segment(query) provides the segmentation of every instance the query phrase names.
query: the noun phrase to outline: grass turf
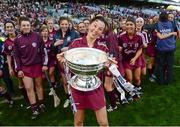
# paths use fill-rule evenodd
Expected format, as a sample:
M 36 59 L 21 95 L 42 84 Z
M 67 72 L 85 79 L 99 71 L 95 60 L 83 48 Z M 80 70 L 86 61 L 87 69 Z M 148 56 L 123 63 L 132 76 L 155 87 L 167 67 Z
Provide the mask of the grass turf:
M 141 98 L 137 101 L 131 103 L 131 104 L 124 106 L 120 105 L 117 110 L 108 114 L 109 123 L 111 126 L 114 125 L 122 126 L 129 125 L 129 126 L 134 125 L 154 125 L 158 126 L 163 125 L 168 125 L 173 126 L 180 125 L 180 101 L 179 97 L 180 85 L 180 68 L 176 67 L 174 70 L 174 83 L 168 86 L 161 86 L 150 82 L 145 78 L 142 83 L 143 90 L 143 94 Z M 0 104 L 0 125 L 12 126 L 13 125 L 36 125 L 53 126 L 57 125 L 58 126 L 73 125 L 73 115 L 70 108 L 64 109 L 63 108 L 64 97 L 62 88 L 56 89 L 61 99 L 61 105 L 55 109 L 53 106 L 53 98 L 50 96 L 48 96 L 48 89 L 45 93 L 46 100 L 45 101 L 46 107 L 46 111 L 42 114 L 35 120 L 30 120 L 31 110 L 27 110 L 23 107 L 20 107 L 20 104 L 24 102 L 22 99 L 15 101 L 14 107 L 10 108 L 8 106 L 6 103 Z M 85 118 L 84 125 L 98 125 L 96 120 L 95 115 L 91 110 L 87 110 L 85 114 Z M 175 65 L 180 66 L 180 41 L 177 41 L 177 49 L 175 55 Z M 17 97 L 21 94 L 17 93 Z M 47 85 L 46 88 L 47 89 Z

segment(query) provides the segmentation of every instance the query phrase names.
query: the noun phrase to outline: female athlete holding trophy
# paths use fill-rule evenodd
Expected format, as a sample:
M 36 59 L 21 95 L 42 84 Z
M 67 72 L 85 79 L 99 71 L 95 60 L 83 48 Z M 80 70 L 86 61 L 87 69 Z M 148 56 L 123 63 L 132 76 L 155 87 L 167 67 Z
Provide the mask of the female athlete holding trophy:
M 104 94 L 103 87 L 101 84 L 98 88 L 97 86 L 96 89 L 89 91 L 81 91 L 71 87 L 72 96 L 77 109 L 77 112 L 75 112 L 74 117 L 74 125 L 77 126 L 81 126 L 83 125 L 84 117 L 84 110 L 86 109 L 90 109 L 94 111 L 96 115 L 97 120 L 100 126 L 108 126 L 108 122 L 106 108 L 105 98 Z M 82 47 L 87 47 L 101 50 L 105 52 L 109 51 L 108 50 L 108 48 L 104 45 L 98 41 L 98 39 L 104 31 L 107 25 L 107 23 L 103 17 L 99 16 L 94 18 L 93 18 L 90 23 L 87 35 L 82 38 L 77 39 L 73 41 L 69 47 L 71 49 Z M 63 62 L 64 60 L 64 53 L 60 53 L 62 54 L 58 54 L 57 57 L 60 62 Z M 71 54 L 72 56 L 74 55 L 72 54 Z M 93 60 L 90 61 L 93 62 Z

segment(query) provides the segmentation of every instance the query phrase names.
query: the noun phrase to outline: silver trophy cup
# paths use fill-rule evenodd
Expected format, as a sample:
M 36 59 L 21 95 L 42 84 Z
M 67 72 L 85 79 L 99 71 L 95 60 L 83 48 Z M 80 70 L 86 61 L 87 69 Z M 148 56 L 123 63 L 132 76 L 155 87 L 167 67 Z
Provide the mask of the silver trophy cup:
M 108 59 L 108 57 L 106 53 L 100 50 L 92 48 L 75 48 L 67 51 L 66 50 L 64 57 L 65 55 L 66 64 L 69 68 L 69 69 L 74 75 L 71 79 L 70 83 L 72 87 L 80 91 L 89 91 L 97 89 L 100 86 L 101 82 L 97 76 L 96 76 L 98 72 L 104 68 L 105 64 L 105 63 Z

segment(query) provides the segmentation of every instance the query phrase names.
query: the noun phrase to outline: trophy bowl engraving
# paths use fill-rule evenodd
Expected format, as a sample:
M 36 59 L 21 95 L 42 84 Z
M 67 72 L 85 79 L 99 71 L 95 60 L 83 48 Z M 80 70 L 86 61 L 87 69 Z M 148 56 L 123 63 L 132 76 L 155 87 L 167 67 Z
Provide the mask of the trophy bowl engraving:
M 105 61 L 106 63 L 108 59 L 108 58 L 107 54 L 104 52 L 98 49 L 90 48 L 73 48 L 75 49 L 71 49 L 65 52 L 64 56 L 68 67 L 69 67 L 70 71 L 75 74 L 71 79 L 72 81 L 71 86 L 76 89 L 82 91 L 90 91 L 96 89 L 101 85 L 100 81 L 97 76 L 96 76 L 98 72 L 104 68 Z

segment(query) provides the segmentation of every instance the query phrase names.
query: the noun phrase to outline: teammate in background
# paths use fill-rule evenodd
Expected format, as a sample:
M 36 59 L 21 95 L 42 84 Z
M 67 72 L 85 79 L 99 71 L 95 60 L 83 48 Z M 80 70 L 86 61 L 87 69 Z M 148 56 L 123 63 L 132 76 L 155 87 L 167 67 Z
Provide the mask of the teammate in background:
M 40 28 L 40 33 L 44 43 L 46 50 L 47 48 L 48 58 L 48 65 L 49 75 L 51 82 L 53 88 L 55 88 L 56 84 L 55 83 L 55 74 L 54 76 L 56 62 L 56 58 L 55 54 L 52 50 L 52 40 L 49 39 L 49 36 L 48 27 L 44 25 Z
M 15 27 L 14 23 L 10 21 L 8 21 L 3 25 L 5 26 L 5 30 L 7 34 L 7 38 L 4 43 L 4 49 L 3 53 L 6 54 L 8 66 L 10 76 L 18 76 L 17 73 L 18 72 L 15 72 L 14 58 L 13 55 L 14 39 L 16 38 Z M 25 105 L 27 109 L 30 108 L 29 101 L 26 90 L 24 87 L 24 86 L 23 82 L 21 78 L 18 78 L 19 88 L 19 89 L 25 100 Z
M 180 23 L 179 22 L 175 22 L 174 18 L 174 14 L 170 13 L 168 15 L 168 20 L 174 22 L 174 24 L 175 24 L 177 28 L 178 36 L 176 37 L 180 38 Z
M 157 37 L 156 33 L 153 28 L 154 24 L 158 23 L 156 21 L 158 20 L 154 20 L 154 19 L 153 17 L 152 22 L 149 23 L 151 24 L 147 24 L 151 27 L 147 28 L 146 29 L 146 30 L 148 33 L 149 42 L 146 49 L 146 54 L 149 58 L 148 67 L 147 67 L 149 78 L 149 79 L 151 82 L 155 82 L 156 77 L 155 77 L 154 73 L 155 75 L 155 60 L 156 54 L 156 50 L 155 46 L 156 48 L 156 43 Z
M 136 32 L 140 32 L 139 33 L 142 37 L 143 44 L 144 48 L 147 48 L 147 44 L 149 43 L 147 34 L 143 29 L 144 23 L 144 19 L 140 17 L 136 19 Z M 144 56 L 144 52 L 143 51 L 140 57 L 141 57 L 141 66 L 142 64 L 141 69 L 141 74 L 145 76 L 146 76 L 146 61 Z
M 90 24 L 90 20 L 88 19 L 84 19 L 83 22 L 85 24 L 86 30 L 86 34 L 88 32 L 89 24 Z
M 56 30 L 54 28 L 54 20 L 50 17 L 46 19 L 46 23 L 48 28 L 49 35 L 49 39 L 52 40 L 53 40 L 54 34 L 55 36 Z
M 5 89 L 3 86 L 2 87 L 0 83 L 0 96 L 2 96 L 8 101 L 9 107 L 12 107 L 13 105 L 13 101 L 10 95 Z M 0 79 L 2 77 L 3 73 L 2 69 L 4 65 L 4 59 L 1 53 L 0 56 Z
M 56 52 L 57 53 L 55 54 L 60 53 L 65 50 L 67 50 L 68 46 L 70 45 L 73 40 L 79 37 L 79 33 L 76 31 L 72 29 L 71 31 L 69 28 L 69 19 L 65 17 L 60 17 L 59 22 L 60 29 L 57 31 L 54 37 L 54 42 L 53 46 Z M 66 99 L 64 104 L 63 107 L 66 108 L 68 107 L 70 102 L 69 101 L 69 96 L 67 88 L 67 83 L 64 72 L 64 68 L 62 64 L 60 62 L 59 64 L 59 68 L 60 74 L 62 78 L 64 90 L 66 95 Z
M 124 18 L 120 18 L 119 21 L 119 27 L 118 34 L 120 34 L 126 31 L 126 20 L 128 19 Z
M 127 80 L 128 81 L 132 83 L 133 82 L 133 78 L 134 76 L 134 80 L 135 88 L 136 86 L 138 90 L 141 84 L 141 61 L 140 57 L 142 53 L 143 44 L 142 39 L 142 37 L 136 33 L 136 22 L 134 18 L 132 17 L 128 17 L 126 23 L 126 32 L 119 37 L 119 44 L 122 48 L 123 61 L 123 65 L 125 69 L 125 76 Z
M 48 69 L 47 65 L 48 63 L 48 59 L 47 52 L 42 39 L 39 34 L 35 33 L 36 32 L 31 31 L 31 27 L 29 19 L 25 17 L 22 17 L 20 23 L 21 34 L 17 36 L 14 42 L 14 51 L 15 65 L 15 69 L 16 69 L 18 73 L 18 77 L 22 78 L 24 85 L 26 89 L 29 100 L 31 105 L 32 111 L 32 117 L 30 118 L 35 119 L 39 114 L 41 110 L 42 113 L 45 109 L 44 100 L 44 96 L 42 82 L 42 71 L 46 71 Z M 34 88 L 35 87 L 38 99 L 39 100 L 36 100 L 36 96 Z
M 173 22 L 174 20 L 174 15 L 171 13 L 169 13 L 168 16 L 168 20 Z
M 77 27 L 77 31 L 78 31 L 81 37 L 85 36 L 87 33 L 85 25 L 83 22 L 80 22 Z
M 14 95 L 14 91 L 15 93 L 14 89 L 12 80 L 11 80 L 8 68 L 8 64 L 5 62 L 2 69 L 3 75 L 2 74 L 3 81 L 4 81 L 7 88 L 7 90 L 10 95 Z M 4 42 L 6 39 L 6 37 L 7 35 L 3 33 L 2 32 L 3 36 L 0 36 L 0 54 L 1 52 L 5 60 L 3 61 L 6 61 L 6 55 L 4 53 Z M 4 27 L 4 24 L 3 25 Z

